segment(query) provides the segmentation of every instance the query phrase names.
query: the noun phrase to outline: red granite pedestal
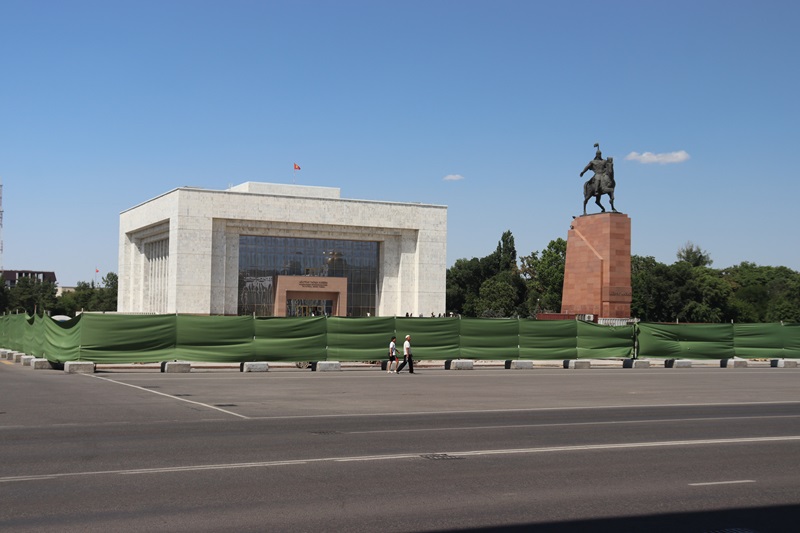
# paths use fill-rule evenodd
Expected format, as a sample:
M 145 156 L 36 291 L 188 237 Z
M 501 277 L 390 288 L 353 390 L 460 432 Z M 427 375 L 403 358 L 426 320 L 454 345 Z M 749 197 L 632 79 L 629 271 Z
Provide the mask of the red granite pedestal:
M 587 215 L 575 218 L 568 232 L 564 285 L 563 289 L 561 313 L 568 314 L 590 314 L 605 318 L 629 318 L 631 303 L 631 221 L 627 215 L 620 213 L 602 213 L 593 215 Z

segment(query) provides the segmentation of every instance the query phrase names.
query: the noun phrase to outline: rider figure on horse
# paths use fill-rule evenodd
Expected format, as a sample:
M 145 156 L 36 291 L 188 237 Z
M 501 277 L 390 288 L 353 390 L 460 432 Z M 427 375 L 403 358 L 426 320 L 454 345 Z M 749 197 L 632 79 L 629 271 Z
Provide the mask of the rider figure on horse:
M 595 158 L 589 162 L 580 174 L 581 178 L 587 171 L 592 170 L 594 174 L 592 181 L 595 191 L 599 194 L 605 193 L 608 188 L 614 188 L 613 158 L 608 158 L 607 160 L 603 160 L 601 152 L 599 148 L 599 143 L 594 144 L 597 149 Z
M 593 177 L 584 183 L 584 215 L 586 215 L 586 204 L 590 198 L 595 198 L 595 202 L 605 213 L 605 209 L 600 201 L 601 196 L 605 194 L 609 196 L 609 200 L 611 204 L 612 211 L 617 212 L 614 206 L 614 193 L 615 185 L 613 162 L 613 158 L 609 157 L 604 161 L 599 147 L 599 143 L 595 143 L 595 147 L 597 148 L 595 158 L 589 162 L 580 174 L 581 178 L 589 169 L 593 171 Z

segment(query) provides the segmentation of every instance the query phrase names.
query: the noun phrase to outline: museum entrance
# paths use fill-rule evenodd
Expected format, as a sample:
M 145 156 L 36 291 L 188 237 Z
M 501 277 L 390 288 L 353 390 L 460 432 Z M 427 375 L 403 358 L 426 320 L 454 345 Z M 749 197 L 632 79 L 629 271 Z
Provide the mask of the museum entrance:
M 333 308 L 333 300 L 317 300 L 295 299 L 287 300 L 286 316 L 301 316 L 305 317 L 314 316 L 331 316 Z
M 299 276 L 278 276 L 275 285 L 275 316 L 346 316 L 347 302 L 347 278 L 342 277 L 338 278 Z

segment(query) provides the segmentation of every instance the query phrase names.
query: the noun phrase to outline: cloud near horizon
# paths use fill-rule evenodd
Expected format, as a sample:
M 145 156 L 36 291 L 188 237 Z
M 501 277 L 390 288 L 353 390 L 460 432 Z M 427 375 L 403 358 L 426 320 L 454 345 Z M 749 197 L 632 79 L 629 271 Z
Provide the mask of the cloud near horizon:
M 448 174 L 450 175 L 446 175 L 443 179 L 443 181 L 459 181 L 465 179 L 462 175 L 456 174 Z
M 663 164 L 681 163 L 691 158 L 690 156 L 685 150 L 675 151 L 676 152 L 661 153 L 643 152 L 645 153 L 631 152 L 624 158 L 627 160 L 632 160 L 637 161 L 643 164 L 650 164 L 654 163 Z

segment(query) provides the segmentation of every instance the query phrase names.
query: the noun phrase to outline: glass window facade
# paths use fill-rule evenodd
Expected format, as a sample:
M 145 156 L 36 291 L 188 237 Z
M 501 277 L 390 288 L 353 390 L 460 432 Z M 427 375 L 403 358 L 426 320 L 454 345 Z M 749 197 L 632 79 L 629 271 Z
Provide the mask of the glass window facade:
M 347 316 L 357 317 L 376 316 L 379 266 L 379 242 L 240 235 L 239 240 L 239 288 L 238 311 L 240 315 L 254 313 L 258 316 L 275 316 L 274 303 L 277 277 L 281 275 L 331 277 L 347 277 Z M 315 300 L 288 300 L 286 316 L 330 313 L 330 302 Z

